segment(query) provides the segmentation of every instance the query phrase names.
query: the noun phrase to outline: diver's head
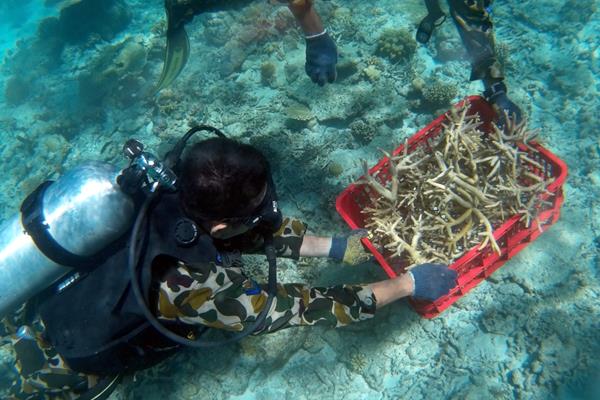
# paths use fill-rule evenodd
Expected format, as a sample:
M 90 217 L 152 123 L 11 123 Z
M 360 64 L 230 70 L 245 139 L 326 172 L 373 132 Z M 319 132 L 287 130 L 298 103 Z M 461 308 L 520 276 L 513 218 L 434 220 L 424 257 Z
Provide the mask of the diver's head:
M 270 170 L 268 162 L 263 154 L 254 147 L 221 137 L 206 140 L 193 145 L 183 159 L 179 182 L 180 186 L 180 202 L 185 213 L 197 223 L 204 227 L 216 239 L 227 239 L 245 232 L 259 223 L 261 211 L 270 197 Z

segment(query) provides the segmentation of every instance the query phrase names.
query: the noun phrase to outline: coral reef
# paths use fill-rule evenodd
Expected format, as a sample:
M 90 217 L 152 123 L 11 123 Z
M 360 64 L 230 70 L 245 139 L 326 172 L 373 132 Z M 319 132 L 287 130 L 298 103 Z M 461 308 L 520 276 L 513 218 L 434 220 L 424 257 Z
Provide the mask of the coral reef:
M 517 213 L 527 226 L 536 218 L 538 208 L 544 202 L 540 199 L 551 179 L 531 172 L 532 170 L 546 171 L 535 159 L 535 150 L 527 144 L 534 134 L 527 129 L 525 124 L 510 123 L 505 132 L 496 127 L 489 135 L 479 129 L 482 123 L 477 114 L 469 114 L 469 104 L 460 109 L 450 111 L 448 122 L 441 133 L 428 143 L 429 151 L 420 145 L 409 153 L 406 144 L 403 153 L 393 156 L 385 153 L 389 160 L 386 174 L 389 174 L 389 182 L 381 183 L 381 176 L 374 177 L 369 174 L 367 164 L 363 162 L 364 176 L 362 183 L 367 184 L 377 197 L 372 205 L 364 210 L 369 220 L 366 226 L 374 236 L 376 242 L 390 251 L 390 256 L 408 259 L 408 267 L 425 262 L 449 263 L 478 243 L 481 249 L 489 243 L 494 251 L 501 252 L 493 236 L 493 228 Z
M 57 36 L 66 43 L 76 43 L 85 41 L 92 35 L 97 34 L 104 40 L 111 40 L 128 25 L 131 19 L 131 15 L 127 6 L 123 0 L 81 0 L 77 1 L 69 2 L 61 9 L 57 22 L 56 31 Z
M 325 122 L 338 123 L 346 125 L 348 121 L 357 116 L 363 115 L 374 105 L 377 100 L 373 95 L 373 89 L 371 84 L 365 82 L 361 82 L 348 88 L 344 93 L 335 92 L 328 96 L 311 96 L 312 92 L 306 93 L 298 93 L 295 97 L 303 103 L 310 104 L 312 110 L 319 122 Z
M 361 119 L 358 119 L 349 124 L 351 136 L 352 134 L 353 138 L 361 144 L 366 145 L 370 143 L 373 139 L 377 133 L 377 127 L 372 122 Z
M 562 21 L 561 28 L 572 34 L 574 34 L 581 30 L 582 26 L 588 23 L 598 9 L 598 4 L 597 0 L 568 0 L 563 4 L 561 1 L 562 6 L 559 13 L 561 21 Z
M 82 101 L 89 105 L 102 106 L 105 100 L 110 99 L 116 102 L 118 106 L 127 106 L 132 104 L 135 98 L 139 96 L 144 83 L 142 72 L 146 62 L 147 53 L 145 48 L 136 38 L 128 37 L 122 41 L 103 47 L 78 77 L 79 89 L 79 94 Z
M 30 84 L 19 76 L 13 75 L 6 80 L 4 90 L 4 98 L 7 104 L 14 106 L 22 104 L 28 97 L 31 89 Z
M 204 39 L 206 43 L 216 47 L 224 46 L 231 38 L 231 34 L 230 32 L 231 28 L 229 24 L 222 18 L 216 16 L 211 18 L 204 24 L 204 28 L 202 31 Z
M 221 77 L 226 77 L 240 70 L 248 55 L 251 49 L 246 45 L 242 44 L 238 39 L 230 41 L 220 50 L 217 62 L 215 64 Z
M 424 102 L 428 105 L 434 107 L 441 107 L 448 106 L 458 93 L 457 87 L 451 83 L 445 83 L 435 79 L 431 84 L 425 84 L 421 90 Z
M 379 80 L 381 76 L 381 72 L 378 68 L 373 65 L 368 66 L 362 70 L 362 74 L 369 82 L 373 83 Z
M 406 29 L 386 29 L 380 36 L 377 41 L 375 54 L 388 59 L 394 63 L 405 61 L 412 58 L 416 50 L 416 42 L 414 39 L 412 34 Z
M 368 361 L 367 357 L 364 353 L 358 352 L 354 352 L 349 356 L 348 365 L 351 370 L 357 373 L 363 373 L 368 365 Z
M 342 165 L 338 162 L 333 161 L 328 164 L 327 169 L 329 175 L 333 177 L 337 177 L 341 175 L 344 171 L 344 169 Z
M 107 41 L 111 40 L 128 25 L 131 19 L 131 15 L 128 8 L 123 0 L 81 0 L 68 2 L 60 9 L 59 17 L 48 17 L 40 21 L 35 40 L 27 45 L 20 48 L 11 58 L 12 69 L 31 72 L 38 68 L 52 69 L 57 68 L 61 63 L 61 54 L 66 45 L 85 45 L 91 38 L 95 41 L 103 40 Z
M 291 128 L 298 128 L 306 126 L 311 120 L 314 120 L 315 116 L 311 109 L 305 105 L 300 103 L 293 103 L 284 109 L 284 114 L 287 118 L 287 125 Z
M 359 71 L 357 61 L 354 59 L 347 59 L 339 62 L 337 66 L 337 81 L 342 81 L 350 77 L 355 74 Z
M 5 162 L 5 167 L 12 173 L 7 176 L 6 193 L 10 192 L 15 198 L 22 199 L 46 179 L 53 178 L 63 170 L 65 160 L 71 148 L 71 144 L 63 136 L 48 130 L 42 134 L 33 136 L 28 136 L 20 134 L 15 134 L 16 142 L 12 147 L 0 147 L 0 156 Z M 29 158 L 11 157 L 11 154 L 30 154 Z M 40 163 L 31 160 L 44 160 Z
M 276 76 L 276 66 L 273 62 L 266 62 L 262 63 L 260 67 L 261 83 L 266 86 L 270 86 L 274 83 Z
M 510 56 L 511 50 L 509 45 L 505 42 L 497 42 L 495 45 L 495 51 L 496 57 L 501 66 L 505 69 L 509 66 L 510 60 Z
M 466 57 L 466 53 L 462 44 L 459 39 L 453 36 L 447 36 L 443 35 L 439 39 L 437 36 L 435 42 L 436 55 L 436 59 L 440 62 L 446 62 L 464 59 Z
M 340 36 L 349 38 L 353 38 L 353 40 L 361 39 L 360 25 L 353 17 L 353 13 L 351 9 L 347 7 L 338 7 L 333 10 L 331 24 L 332 31 L 339 33 Z

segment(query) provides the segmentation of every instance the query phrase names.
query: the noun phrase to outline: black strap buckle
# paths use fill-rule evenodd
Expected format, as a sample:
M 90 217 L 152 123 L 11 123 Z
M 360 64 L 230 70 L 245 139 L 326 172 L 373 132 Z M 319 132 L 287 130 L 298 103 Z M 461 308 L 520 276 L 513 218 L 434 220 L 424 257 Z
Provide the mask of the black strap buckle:
M 45 220 L 43 214 L 43 201 L 45 190 L 55 182 L 52 181 L 46 181 L 41 184 L 31 193 L 26 198 L 22 203 L 20 208 L 22 225 L 25 233 L 29 235 L 39 250 L 48 258 L 57 264 L 78 269 L 85 269 L 93 266 L 97 264 L 97 256 L 91 256 L 87 257 L 77 255 L 68 251 L 57 242 L 51 235 L 49 231 L 49 226 Z
M 504 94 L 506 94 L 507 88 L 503 81 L 498 81 L 489 86 L 488 88 L 484 90 L 483 94 L 485 98 L 488 102 L 493 102 L 493 99 L 499 95 Z

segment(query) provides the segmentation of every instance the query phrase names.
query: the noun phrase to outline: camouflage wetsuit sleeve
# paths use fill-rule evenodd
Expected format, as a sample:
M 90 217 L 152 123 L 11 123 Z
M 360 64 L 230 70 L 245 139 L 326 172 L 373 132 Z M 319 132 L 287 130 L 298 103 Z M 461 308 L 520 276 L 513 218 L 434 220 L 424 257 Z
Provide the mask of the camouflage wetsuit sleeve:
M 254 322 L 265 306 L 268 295 L 266 285 L 259 285 L 245 275 L 240 267 L 225 267 L 211 263 L 196 265 L 187 265 L 180 263 L 171 267 L 161 279 L 158 300 L 158 316 L 163 319 L 180 321 L 187 324 L 204 326 L 234 331 L 239 331 Z M 278 284 L 277 293 L 262 329 L 255 334 L 275 331 L 294 326 L 322 325 L 332 327 L 338 327 L 373 317 L 376 307 L 376 300 L 372 291 L 368 286 L 358 285 L 342 285 L 330 287 L 312 287 L 302 284 Z
M 502 68 L 496 57 L 493 30 L 493 25 L 488 11 L 492 4 L 493 0 L 448 0 L 451 15 L 453 19 L 470 58 L 472 69 L 470 80 L 500 80 L 504 78 Z
M 273 235 L 273 243 L 278 257 L 282 257 L 298 259 L 304 236 L 307 230 L 307 224 L 298 219 L 286 217 L 284 217 L 281 226 Z M 248 254 L 255 253 L 263 253 L 263 235 L 257 230 L 252 230 L 243 234 L 228 240 L 214 240 L 215 245 L 220 252 L 228 252 L 237 251 Z

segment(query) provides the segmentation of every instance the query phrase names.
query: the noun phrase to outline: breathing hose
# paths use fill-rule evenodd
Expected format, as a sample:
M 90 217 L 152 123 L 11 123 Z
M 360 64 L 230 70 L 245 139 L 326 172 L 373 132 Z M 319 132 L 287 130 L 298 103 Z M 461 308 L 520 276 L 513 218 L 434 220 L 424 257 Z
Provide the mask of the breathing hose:
M 146 319 L 159 333 L 176 343 L 197 348 L 205 348 L 218 346 L 235 342 L 251 334 L 263 326 L 277 292 L 276 255 L 273 243 L 273 238 L 271 233 L 264 235 L 264 249 L 269 266 L 268 295 L 265 306 L 251 326 L 223 340 L 218 341 L 192 340 L 181 336 L 166 328 L 149 309 L 139 284 L 138 267 L 139 257 L 138 244 L 140 239 L 140 232 L 147 221 L 148 211 L 152 203 L 160 197 L 160 189 L 149 194 L 142 204 L 137 215 L 131 232 L 128 256 L 128 265 L 133 293 Z M 178 162 L 188 139 L 195 133 L 199 131 L 210 131 L 221 137 L 226 136 L 216 128 L 204 125 L 191 128 L 165 157 L 165 164 L 170 168 L 174 168 Z

